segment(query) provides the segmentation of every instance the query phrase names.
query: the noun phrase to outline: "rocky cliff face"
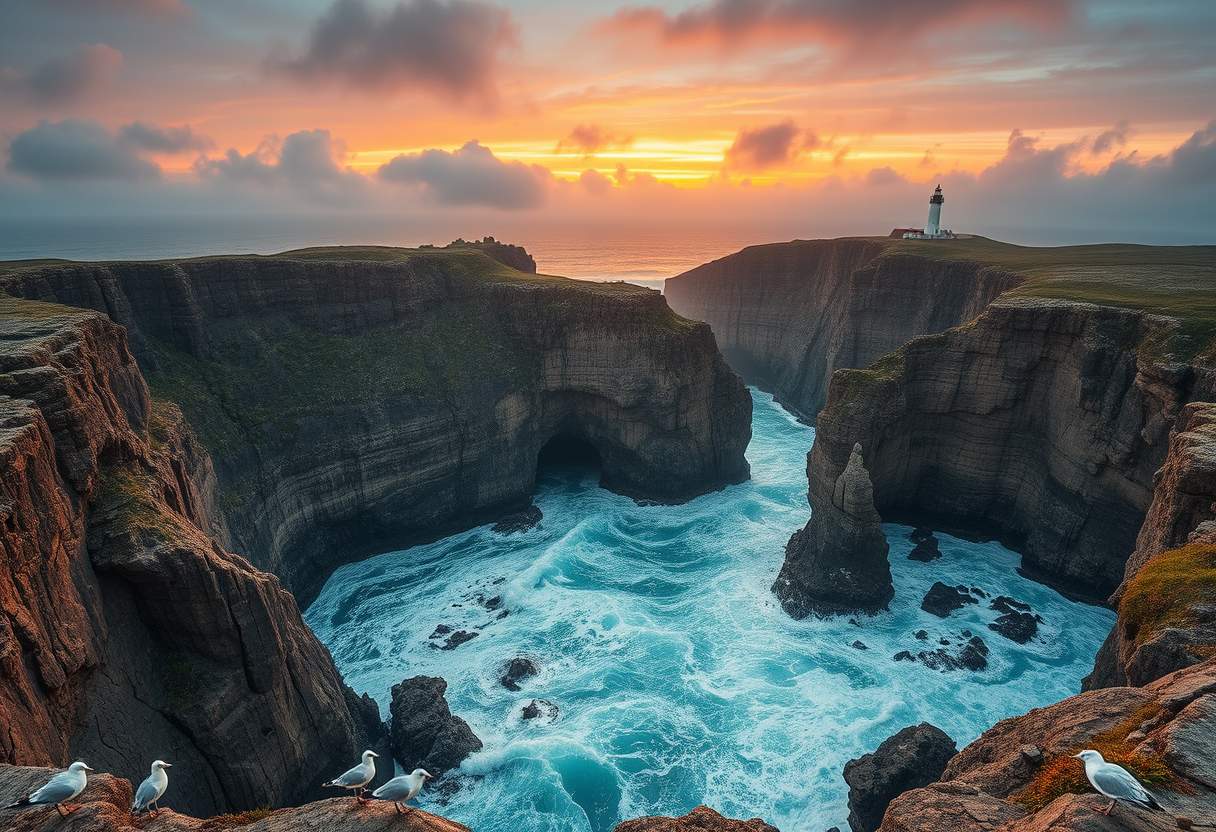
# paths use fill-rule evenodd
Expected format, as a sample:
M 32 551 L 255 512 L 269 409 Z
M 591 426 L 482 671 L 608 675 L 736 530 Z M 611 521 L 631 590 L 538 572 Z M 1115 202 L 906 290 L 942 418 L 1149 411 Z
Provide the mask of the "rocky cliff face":
M 1003 266 L 963 260 L 931 259 L 893 251 L 886 240 L 857 238 L 794 242 L 750 247 L 665 281 L 664 293 L 673 309 L 683 316 L 709 322 L 728 361 L 749 380 L 772 392 L 783 405 L 811 420 L 825 404 L 832 373 L 839 368 L 862 367 L 919 335 L 939 332 L 974 318 L 996 297 L 1026 278 Z
M 1164 460 L 1170 428 L 1185 402 L 1216 394 L 1216 376 L 1204 368 L 1161 359 L 1155 351 L 1178 322 L 1129 310 L 1038 298 L 1007 298 L 994 303 L 972 323 L 938 335 L 918 338 L 864 370 L 841 371 L 834 379 L 828 404 L 818 417 L 816 440 L 808 462 L 812 506 L 824 504 L 855 443 L 864 446 L 876 504 L 883 517 L 935 517 L 943 527 L 975 527 L 1007 537 L 1022 550 L 1024 566 L 1034 573 L 1103 599 L 1119 585 L 1152 495 L 1154 473 Z
M 821 501 L 806 528 L 795 534 L 789 542 L 781 571 L 772 588 L 788 614 L 799 619 L 811 613 L 872 612 L 886 608 L 894 593 L 888 557 L 888 545 L 881 526 L 882 521 L 874 505 L 872 484 L 864 463 L 861 444 L 853 447 L 846 466 L 833 484 L 832 492 Z
M 210 535 L 214 480 L 209 457 L 196 443 L 175 406 L 152 402 L 121 328 L 101 314 L 3 298 L 0 319 L 0 454 L 3 465 L 1 513 L 0 624 L 0 707 L 6 727 L 0 745 L 5 761 L 47 765 L 85 754 L 96 765 L 140 771 L 155 757 L 176 758 L 192 771 L 190 785 L 180 790 L 177 804 L 197 811 L 297 802 L 312 794 L 321 774 L 352 758 L 356 727 L 344 701 L 345 691 L 328 653 L 305 626 L 292 598 L 275 579 L 221 548 Z
M 721 358 L 709 327 L 675 317 L 657 293 L 636 287 L 594 284 L 521 274 L 471 250 L 335 249 L 296 252 L 270 258 L 219 258 L 168 263 L 70 264 L 23 269 L 0 280 L 10 294 L 99 309 L 127 328 L 133 349 L 157 394 L 179 403 L 216 461 L 220 506 L 232 546 L 280 577 L 299 597 L 310 598 L 339 559 L 442 533 L 526 505 L 534 486 L 538 453 L 555 436 L 589 443 L 602 459 L 605 486 L 643 498 L 675 501 L 745 478 L 749 472 L 743 454 L 750 436 L 750 398 Z

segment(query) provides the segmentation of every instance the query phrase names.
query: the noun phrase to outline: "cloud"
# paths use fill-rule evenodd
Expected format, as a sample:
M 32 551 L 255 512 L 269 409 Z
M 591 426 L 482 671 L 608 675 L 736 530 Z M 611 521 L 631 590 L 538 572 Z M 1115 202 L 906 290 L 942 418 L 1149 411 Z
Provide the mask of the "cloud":
M 791 120 L 764 127 L 740 130 L 731 146 L 727 150 L 724 158 L 726 167 L 735 170 L 759 170 L 793 162 L 801 152 L 819 146 L 821 140 L 811 131 L 803 132 Z
M 854 45 L 912 39 L 928 31 L 984 21 L 1020 21 L 1036 25 L 1058 24 L 1071 17 L 1076 0 L 937 0 L 928 14 L 923 4 L 898 0 L 713 0 L 670 14 L 655 6 L 628 7 L 601 23 L 602 31 L 628 36 L 652 34 L 667 44 L 736 46 L 749 41 L 811 41 L 832 45 Z
M 475 141 L 470 141 L 454 152 L 430 149 L 417 154 L 399 155 L 381 167 L 377 175 L 382 182 L 420 187 L 429 198 L 444 205 L 480 205 L 506 210 L 538 208 L 545 200 L 551 180 L 549 172 L 540 166 L 501 161 L 486 147 Z
M 179 16 L 188 13 L 189 9 L 184 0 L 44 0 L 48 5 L 60 7 L 74 11 L 111 12 L 150 16 Z
M 73 101 L 109 82 L 123 65 L 122 52 L 105 44 L 94 44 L 82 47 L 67 55 L 50 59 L 26 73 L 8 66 L 0 70 L 0 86 L 17 92 L 35 104 L 55 104 Z
M 407 0 L 381 12 L 362 0 L 338 0 L 313 26 L 307 47 L 300 57 L 271 63 L 294 78 L 306 81 L 335 81 L 355 89 L 380 91 L 417 87 L 461 100 L 470 98 L 488 102 L 496 97 L 494 78 L 499 52 L 515 42 L 515 28 L 507 11 L 474 0 Z
M 555 148 L 555 153 L 576 152 L 586 156 L 591 156 L 605 149 L 627 147 L 633 143 L 633 137 L 614 133 L 601 126 L 592 124 L 585 124 L 574 127 L 566 137 L 559 141 Z
M 580 175 L 578 182 L 586 191 L 594 195 L 602 195 L 610 191 L 613 187 L 611 179 L 594 169 L 586 169 Z
M 1212 120 L 1203 128 L 1195 132 L 1181 145 L 1172 152 L 1168 159 L 1168 171 L 1170 179 L 1175 183 L 1197 185 L 1216 185 L 1216 120 Z
M 296 131 L 279 142 L 273 138 L 266 139 L 252 152 L 245 154 L 230 148 L 222 157 L 200 159 L 194 166 L 201 178 L 241 184 L 251 184 L 268 187 L 281 185 L 300 190 L 331 195 L 344 191 L 353 191 L 364 183 L 363 177 L 344 168 L 338 160 L 346 155 L 343 146 L 332 138 L 327 129 Z
M 1129 130 L 1129 125 L 1125 121 L 1119 123 L 1114 127 L 1099 134 L 1092 144 L 1092 152 L 1096 155 L 1101 155 L 1124 146 L 1128 140 Z
M 888 166 L 884 166 L 872 169 L 867 173 L 865 181 L 867 185 L 875 187 L 881 187 L 900 184 L 906 184 L 908 180 L 892 168 Z
M 8 165 L 10 171 L 38 180 L 97 180 L 101 179 L 132 180 L 156 178 L 160 172 L 159 167 L 137 155 L 136 151 L 94 121 L 66 120 L 57 122 L 42 121 L 35 127 L 17 135 L 10 143 Z
M 188 126 L 162 127 L 142 122 L 134 122 L 119 129 L 119 140 L 131 147 L 153 153 L 172 154 L 190 151 L 204 151 L 214 146 L 210 138 L 196 133 Z

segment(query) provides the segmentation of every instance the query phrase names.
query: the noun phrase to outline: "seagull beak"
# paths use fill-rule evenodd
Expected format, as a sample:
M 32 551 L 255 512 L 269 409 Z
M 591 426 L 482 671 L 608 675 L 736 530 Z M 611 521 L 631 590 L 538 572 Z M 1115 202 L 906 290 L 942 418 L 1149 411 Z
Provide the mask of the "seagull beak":
M 1073 758 L 1078 759 L 1082 759 L 1082 755 L 1080 754 L 1075 754 L 1073 755 L 1069 755 Z
M 173 764 L 166 762 L 162 764 L 163 768 L 171 768 Z
M 83 767 L 85 771 L 92 772 L 96 771 L 95 770 L 87 765 L 84 765 Z

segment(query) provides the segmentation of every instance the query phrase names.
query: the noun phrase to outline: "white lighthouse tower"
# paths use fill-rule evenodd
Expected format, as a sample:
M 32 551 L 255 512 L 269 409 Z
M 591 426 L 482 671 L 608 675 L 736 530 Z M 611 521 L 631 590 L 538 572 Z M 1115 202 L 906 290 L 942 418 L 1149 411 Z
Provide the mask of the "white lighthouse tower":
M 938 237 L 941 232 L 940 220 L 942 207 L 944 200 L 941 186 L 939 183 L 929 201 L 928 221 L 924 230 L 924 234 L 929 237 Z
M 904 239 L 933 240 L 955 239 L 956 235 L 952 231 L 941 228 L 941 212 L 944 198 L 941 186 L 939 183 L 929 200 L 928 222 L 923 229 L 909 228 L 898 228 L 892 231 L 892 237 L 900 236 Z

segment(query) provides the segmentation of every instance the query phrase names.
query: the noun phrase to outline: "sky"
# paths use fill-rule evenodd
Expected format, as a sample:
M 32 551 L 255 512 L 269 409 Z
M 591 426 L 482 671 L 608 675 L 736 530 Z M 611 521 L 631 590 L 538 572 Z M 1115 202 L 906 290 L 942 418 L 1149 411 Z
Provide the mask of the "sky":
M 371 215 L 508 230 L 524 227 L 772 229 L 774 237 L 886 232 L 893 225 L 922 224 L 928 195 L 939 181 L 946 192 L 945 224 L 957 229 L 1058 242 L 1100 238 L 1169 242 L 1216 242 L 1216 6 L 1209 0 L 935 0 L 651 0 L 583 3 L 519 0 L 0 0 L 0 217 L 45 220 L 93 216 Z

